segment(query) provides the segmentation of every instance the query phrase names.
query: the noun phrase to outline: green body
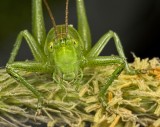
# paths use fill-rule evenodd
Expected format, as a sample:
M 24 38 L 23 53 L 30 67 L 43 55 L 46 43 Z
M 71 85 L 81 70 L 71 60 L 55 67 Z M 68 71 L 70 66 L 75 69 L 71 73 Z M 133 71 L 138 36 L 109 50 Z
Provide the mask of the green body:
M 16 80 L 25 86 L 30 90 L 37 96 L 40 101 L 43 97 L 31 84 L 27 82 L 25 78 L 18 74 L 17 70 L 22 70 L 36 72 L 52 73 L 54 79 L 60 78 L 62 81 L 64 80 L 68 81 L 77 80 L 79 74 L 81 75 L 83 68 L 89 66 L 104 66 L 112 64 L 118 64 L 119 66 L 115 70 L 110 77 L 107 78 L 106 82 L 100 91 L 99 96 L 103 103 L 105 103 L 105 95 L 109 86 L 120 73 L 125 68 L 127 73 L 133 73 L 136 71 L 131 71 L 127 63 L 120 40 L 116 33 L 112 31 L 110 31 L 103 35 L 97 43 L 91 48 L 91 36 L 89 27 L 87 19 L 83 0 L 76 0 L 77 11 L 78 19 L 78 30 L 74 29 L 70 24 L 67 29 L 68 29 L 68 33 L 66 35 L 65 29 L 65 25 L 60 25 L 56 26 L 57 30 L 56 34 L 54 27 L 50 31 L 46 37 L 46 31 L 45 29 L 42 8 L 42 0 L 32 0 L 32 21 L 33 27 L 32 34 L 27 30 L 21 31 L 18 36 L 13 49 L 9 60 L 6 66 L 7 72 Z M 26 62 L 28 61 L 22 62 L 15 62 L 15 58 L 20 48 L 23 37 L 26 40 L 34 57 L 34 61 Z M 119 56 L 98 56 L 111 38 L 113 38 L 118 52 Z

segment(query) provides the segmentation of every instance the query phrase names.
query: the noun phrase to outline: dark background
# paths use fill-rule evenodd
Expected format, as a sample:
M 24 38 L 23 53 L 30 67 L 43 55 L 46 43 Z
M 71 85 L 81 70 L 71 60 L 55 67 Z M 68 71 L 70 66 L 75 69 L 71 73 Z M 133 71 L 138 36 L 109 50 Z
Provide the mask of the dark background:
M 156 57 L 160 57 L 160 38 L 159 40 L 160 34 L 160 0 L 85 0 L 86 8 L 90 26 L 91 28 L 93 44 L 98 41 L 101 36 L 109 30 L 113 30 L 118 34 L 121 39 L 124 50 L 129 62 L 133 62 L 133 57 L 131 53 L 132 51 L 138 56 L 142 58 L 150 57 L 148 58 Z M 8 59 L 14 43 L 18 34 L 22 30 L 27 29 L 31 32 L 31 0 L 2 0 L 0 6 L 0 66 L 5 66 Z M 64 24 L 65 0 L 48 0 L 55 17 L 57 24 Z M 69 23 L 74 25 L 76 28 L 77 24 L 76 11 L 75 0 L 70 0 L 69 7 Z M 23 43 L 17 59 L 18 60 L 32 59 L 32 56 L 28 47 L 26 43 Z M 104 55 L 117 54 L 113 40 L 107 45 L 102 54 Z M 47 30 L 49 30 L 52 26 L 48 15 L 44 7 L 45 15 L 45 19 Z

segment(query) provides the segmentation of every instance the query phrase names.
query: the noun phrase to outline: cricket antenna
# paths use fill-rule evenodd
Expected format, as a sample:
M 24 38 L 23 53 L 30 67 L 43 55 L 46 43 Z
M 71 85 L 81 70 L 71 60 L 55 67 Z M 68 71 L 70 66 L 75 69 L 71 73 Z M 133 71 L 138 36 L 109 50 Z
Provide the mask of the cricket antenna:
M 54 17 L 50 8 L 47 2 L 47 0 L 43 0 L 46 7 L 51 20 L 53 26 L 55 30 L 56 39 L 57 37 L 57 33 L 58 35 L 56 23 Z
M 69 0 L 66 0 L 66 4 L 65 17 L 65 24 L 66 36 L 68 35 L 68 11 L 69 13 L 68 8 Z

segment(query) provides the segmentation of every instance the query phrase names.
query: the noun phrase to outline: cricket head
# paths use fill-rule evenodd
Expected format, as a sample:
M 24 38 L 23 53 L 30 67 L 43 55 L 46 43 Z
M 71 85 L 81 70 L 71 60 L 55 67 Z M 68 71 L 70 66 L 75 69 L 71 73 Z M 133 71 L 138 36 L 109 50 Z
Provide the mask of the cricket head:
M 52 42 L 48 43 L 48 48 L 47 46 L 50 55 L 49 56 L 49 60 L 53 61 L 53 67 L 55 68 L 55 72 L 54 73 L 62 79 L 65 80 L 69 81 L 74 80 L 77 76 L 79 72 L 79 48 L 78 42 L 72 38 L 68 37 L 66 38 L 61 38 L 54 40 L 56 41 L 50 41 Z

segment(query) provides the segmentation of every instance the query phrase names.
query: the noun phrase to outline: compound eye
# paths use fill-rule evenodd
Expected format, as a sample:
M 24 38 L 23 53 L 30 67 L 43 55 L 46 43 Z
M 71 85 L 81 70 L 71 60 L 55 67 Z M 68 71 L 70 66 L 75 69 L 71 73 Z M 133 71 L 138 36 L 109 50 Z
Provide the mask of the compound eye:
M 54 48 L 53 42 L 50 42 L 48 46 L 48 50 L 49 52 L 53 52 L 53 48 Z

